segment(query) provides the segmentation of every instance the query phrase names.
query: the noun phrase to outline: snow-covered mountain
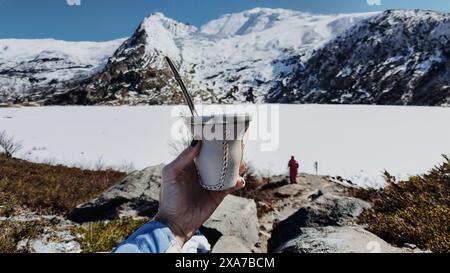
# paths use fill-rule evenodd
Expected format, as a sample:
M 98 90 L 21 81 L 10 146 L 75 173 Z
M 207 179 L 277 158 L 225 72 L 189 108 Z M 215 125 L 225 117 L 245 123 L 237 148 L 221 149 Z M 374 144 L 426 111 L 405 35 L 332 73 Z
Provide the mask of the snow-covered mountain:
M 410 11 L 400 10 L 396 11 L 387 11 L 380 15 L 362 22 L 354 27 L 344 34 L 313 53 L 306 63 L 298 62 L 295 71 L 289 79 L 285 79 L 271 91 L 267 97 L 269 101 L 296 103 L 380 104 L 405 105 L 450 105 L 450 15 L 431 11 L 409 10 Z
M 319 15 L 281 9 L 256 8 L 245 12 L 225 15 L 198 28 L 172 20 L 159 13 L 155 13 L 144 19 L 133 35 L 119 45 L 119 41 L 98 44 L 96 48 L 73 45 L 79 50 L 60 58 L 66 63 L 76 63 L 75 68 L 66 64 L 57 80 L 58 84 L 46 77 L 37 87 L 23 88 L 12 83 L 14 66 L 4 64 L 13 62 L 11 57 L 1 57 L 2 44 L 7 42 L 0 40 L 0 76 L 6 75 L 7 81 L 3 80 L 0 95 L 0 102 L 9 99 L 38 101 L 44 104 L 165 104 L 180 103 L 183 98 L 163 58 L 167 54 L 178 66 L 196 100 L 205 102 L 224 103 L 248 101 L 253 102 L 278 102 L 416 104 L 442 105 L 448 102 L 448 57 L 445 45 L 450 37 L 448 14 L 416 11 L 396 11 L 381 13 Z M 57 45 L 51 45 L 49 49 L 32 49 L 41 54 L 48 52 L 57 55 L 63 50 Z M 38 72 L 54 74 L 59 66 L 48 63 Z M 28 47 L 24 41 L 23 45 L 11 47 L 17 56 Z M 34 82 L 33 69 L 20 76 Z M 420 86 L 422 99 L 397 99 L 412 97 Z M 21 62 L 34 64 L 35 59 L 24 55 Z M 430 93 L 424 92 L 430 88 L 434 90 Z M 95 57 L 83 58 L 90 55 Z
M 49 39 L 30 40 L 6 39 L 0 41 L 0 102 L 2 101 L 19 99 L 30 92 L 36 92 L 37 90 L 64 86 L 64 83 L 70 80 L 86 78 L 102 70 L 108 59 L 125 39 L 121 39 L 107 42 L 68 42 Z
M 146 18 L 131 37 L 122 44 L 101 70 L 92 69 L 98 71 L 92 76 L 79 82 L 80 76 L 73 77 L 69 85 L 63 88 L 55 87 L 44 89 L 34 89 L 33 100 L 42 100 L 46 103 L 59 104 L 128 103 L 132 104 L 145 103 L 158 104 L 179 102 L 181 98 L 171 74 L 163 60 L 163 55 L 168 55 L 181 67 L 181 71 L 198 99 L 207 102 L 229 102 L 246 100 L 262 101 L 265 95 L 273 86 L 274 80 L 290 74 L 295 63 L 289 60 L 293 56 L 303 59 L 307 59 L 312 50 L 321 46 L 357 22 L 375 14 L 318 15 L 282 9 L 269 9 L 257 8 L 244 12 L 225 15 L 198 28 L 177 22 L 159 13 L 155 13 Z M 106 55 L 112 51 L 100 49 L 95 50 L 90 49 L 91 54 L 100 52 Z M 8 95 L 17 94 L 10 89 L 15 87 L 10 85 Z

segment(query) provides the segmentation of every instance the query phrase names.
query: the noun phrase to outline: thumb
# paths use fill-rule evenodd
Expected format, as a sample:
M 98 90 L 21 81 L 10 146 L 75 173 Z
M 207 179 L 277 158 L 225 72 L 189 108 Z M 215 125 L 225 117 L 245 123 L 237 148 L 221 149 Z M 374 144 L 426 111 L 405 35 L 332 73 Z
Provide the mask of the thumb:
M 246 183 L 244 178 L 240 177 L 239 177 L 238 181 L 237 181 L 235 186 L 232 188 L 225 191 L 220 191 L 216 192 L 216 193 L 220 199 L 221 200 L 223 200 L 227 195 L 239 190 L 243 189 L 244 188 Z
M 243 177 L 239 177 L 238 181 L 236 183 L 235 187 L 232 188 L 226 191 L 224 191 L 228 194 L 230 194 L 236 191 L 243 189 L 245 187 L 246 183 L 245 179 Z
M 201 142 L 197 140 L 193 140 L 192 144 L 181 153 L 173 162 L 173 167 L 178 170 L 182 170 L 183 169 L 193 162 L 195 158 L 199 155 L 201 148 Z

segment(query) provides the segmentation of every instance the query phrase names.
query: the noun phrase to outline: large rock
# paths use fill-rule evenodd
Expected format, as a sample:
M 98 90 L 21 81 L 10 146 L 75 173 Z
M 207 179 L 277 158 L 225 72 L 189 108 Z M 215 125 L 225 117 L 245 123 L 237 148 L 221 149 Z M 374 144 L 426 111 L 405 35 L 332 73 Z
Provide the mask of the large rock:
M 319 223 L 324 221 L 330 224 L 341 225 L 349 225 L 354 224 L 356 218 L 362 213 L 364 209 L 368 209 L 372 206 L 367 202 L 357 198 L 345 196 L 338 196 L 331 194 L 325 194 L 327 195 L 320 196 L 313 202 L 310 208 L 311 213 L 310 221 L 315 221 L 313 222 Z
M 78 253 L 82 252 L 80 245 L 76 240 L 76 238 L 68 231 L 59 231 L 47 230 L 46 232 L 33 239 L 25 239 L 21 241 L 17 244 L 17 252 L 38 253 Z
M 67 217 L 73 221 L 81 223 L 83 222 L 113 219 L 124 217 L 146 216 L 151 217 L 155 215 L 157 211 L 161 181 L 161 174 L 163 165 L 157 165 L 159 166 L 149 167 L 143 170 L 132 173 L 119 183 L 111 187 L 103 193 L 97 198 L 87 203 L 80 205 L 69 214 Z
M 412 250 L 408 251 L 405 249 L 397 248 L 390 245 L 380 238 L 360 227 L 353 227 L 347 226 L 343 227 L 331 226 L 326 227 L 310 228 L 300 228 L 301 233 L 297 237 L 281 245 L 275 252 L 280 253 L 391 253 L 412 252 Z
M 215 245 L 221 236 L 233 236 L 241 240 L 245 246 L 251 249 L 258 241 L 259 224 L 257 216 L 257 211 L 255 201 L 231 195 L 228 195 L 210 218 L 206 221 L 201 229 L 202 233 L 207 237 L 211 245 Z
M 30 212 L 25 212 L 22 214 L 9 217 L 0 217 L 0 222 L 7 222 L 13 226 L 19 226 L 26 229 L 29 229 L 28 235 L 34 234 L 31 236 L 26 236 L 17 242 L 16 249 L 17 252 L 26 253 L 80 253 L 82 250 L 76 236 L 78 236 L 71 233 L 71 229 L 78 226 L 78 225 L 60 216 L 52 215 L 40 215 Z
M 241 239 L 238 238 L 234 236 L 222 236 L 217 242 L 214 246 L 212 250 L 212 253 L 251 253 L 250 249 L 246 246 L 244 244 Z
M 329 194 L 325 194 L 310 202 L 308 206 L 300 208 L 299 210 L 285 220 L 278 223 L 272 232 L 272 236 L 268 242 L 268 250 L 270 253 L 284 243 L 292 239 L 301 234 L 301 227 L 307 227 L 338 226 L 351 225 L 355 224 L 355 220 L 362 212 L 366 208 L 370 208 L 370 204 L 362 200 L 356 198 L 344 196 L 340 196 Z

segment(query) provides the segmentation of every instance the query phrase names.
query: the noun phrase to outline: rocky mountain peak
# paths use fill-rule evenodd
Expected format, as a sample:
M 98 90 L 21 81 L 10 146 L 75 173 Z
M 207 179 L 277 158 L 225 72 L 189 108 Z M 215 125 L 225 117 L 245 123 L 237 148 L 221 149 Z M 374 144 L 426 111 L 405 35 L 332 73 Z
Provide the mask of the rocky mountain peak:
M 151 67 L 156 68 L 164 68 L 163 57 L 165 55 L 170 56 L 178 62 L 180 58 L 179 40 L 197 31 L 196 27 L 181 23 L 169 18 L 165 17 L 163 13 L 157 12 L 150 15 L 144 19 L 134 33 L 118 50 L 110 60 L 112 63 L 124 61 L 128 61 L 128 57 L 132 56 L 136 59 L 139 59 L 138 65 L 135 69 Z
M 179 22 L 167 17 L 161 12 L 155 12 L 150 15 L 143 20 L 138 29 L 139 30 L 147 32 L 149 34 L 155 33 L 157 31 L 163 31 L 164 34 L 170 34 L 174 38 L 178 38 L 183 37 L 197 31 L 196 27 L 191 25 Z

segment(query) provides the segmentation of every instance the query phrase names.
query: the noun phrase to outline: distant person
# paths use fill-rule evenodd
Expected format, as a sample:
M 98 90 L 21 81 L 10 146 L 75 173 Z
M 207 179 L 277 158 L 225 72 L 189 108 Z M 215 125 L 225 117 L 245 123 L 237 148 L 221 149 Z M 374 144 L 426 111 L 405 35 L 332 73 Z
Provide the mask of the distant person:
M 290 181 L 292 185 L 298 181 L 296 180 L 299 166 L 298 162 L 295 160 L 294 156 L 291 156 L 291 158 L 288 164 L 288 166 L 290 170 Z

